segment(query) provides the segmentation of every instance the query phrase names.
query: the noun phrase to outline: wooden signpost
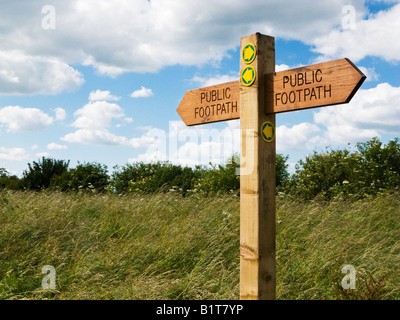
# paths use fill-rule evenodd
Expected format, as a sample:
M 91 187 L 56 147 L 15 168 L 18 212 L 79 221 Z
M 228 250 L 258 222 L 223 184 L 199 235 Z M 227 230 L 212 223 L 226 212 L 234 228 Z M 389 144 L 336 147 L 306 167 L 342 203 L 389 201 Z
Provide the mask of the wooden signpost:
M 218 85 L 187 91 L 177 109 L 177 111 L 187 126 L 236 119 L 240 118 L 239 99 L 239 81 L 235 81 Z
M 272 110 L 265 109 L 265 113 L 278 113 L 331 105 L 348 103 L 366 78 L 360 70 L 346 58 L 322 63 L 265 75 L 267 84 L 265 88 L 267 96 L 274 98 L 274 103 L 268 105 Z M 186 125 L 190 126 L 214 122 L 236 119 L 240 119 L 240 107 L 239 90 L 240 80 L 208 87 L 187 91 L 178 107 L 177 111 Z
M 240 201 L 240 299 L 276 299 L 275 218 L 276 214 L 275 199 L 276 141 L 275 136 L 275 114 L 278 113 L 338 104 L 348 103 L 367 77 L 347 59 L 341 59 L 275 73 L 275 38 L 257 33 L 241 38 L 240 80 L 218 85 L 187 91 L 177 109 L 184 123 L 189 126 L 240 118 L 241 138 Z

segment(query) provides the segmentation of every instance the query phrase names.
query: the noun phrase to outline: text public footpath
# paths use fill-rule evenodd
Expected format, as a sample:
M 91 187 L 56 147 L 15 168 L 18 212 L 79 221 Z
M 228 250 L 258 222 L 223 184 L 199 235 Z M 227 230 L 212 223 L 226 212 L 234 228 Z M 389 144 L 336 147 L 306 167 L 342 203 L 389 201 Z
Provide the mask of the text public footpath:
M 202 92 L 200 96 L 200 106 L 194 109 L 195 114 L 195 118 L 211 117 L 220 115 L 230 113 L 238 112 L 238 101 L 229 101 L 231 98 L 231 87 L 226 87 L 226 88 Z M 220 102 L 224 100 L 226 102 Z
M 321 83 L 323 79 L 322 75 L 323 73 L 321 69 L 317 69 L 316 71 L 308 72 L 302 72 L 292 75 L 287 76 L 283 76 L 282 81 L 282 85 L 283 89 L 292 89 L 291 91 L 287 92 L 281 92 L 275 93 L 275 107 L 279 104 L 285 105 L 289 103 L 297 103 L 315 100 L 330 98 L 332 95 L 332 91 L 331 84 L 327 85 L 318 85 L 313 87 L 301 88 L 303 86 Z M 300 88 L 298 89 L 293 89 L 294 88 Z

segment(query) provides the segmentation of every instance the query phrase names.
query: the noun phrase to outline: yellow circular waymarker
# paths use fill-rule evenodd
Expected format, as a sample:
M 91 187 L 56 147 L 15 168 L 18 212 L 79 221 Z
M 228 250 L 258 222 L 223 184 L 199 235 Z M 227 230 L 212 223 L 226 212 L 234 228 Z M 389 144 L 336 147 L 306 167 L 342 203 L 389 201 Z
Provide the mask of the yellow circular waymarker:
M 242 50 L 242 59 L 244 63 L 248 64 L 254 61 L 254 60 L 256 56 L 256 50 L 255 46 L 251 43 L 249 43 L 245 45 Z
M 254 83 L 256 75 L 255 69 L 251 66 L 246 66 L 241 73 L 241 82 L 246 86 L 250 86 Z
M 261 134 L 263 138 L 266 142 L 271 142 L 274 140 L 275 136 L 275 128 L 273 124 L 271 122 L 267 121 L 263 123 L 261 127 Z

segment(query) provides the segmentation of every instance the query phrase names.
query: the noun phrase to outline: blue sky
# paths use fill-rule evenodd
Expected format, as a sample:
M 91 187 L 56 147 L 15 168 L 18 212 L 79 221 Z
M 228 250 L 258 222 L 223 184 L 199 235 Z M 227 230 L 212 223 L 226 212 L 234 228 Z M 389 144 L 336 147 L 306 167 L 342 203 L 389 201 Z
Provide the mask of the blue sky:
M 276 37 L 276 71 L 346 57 L 352 60 L 368 77 L 350 104 L 286 113 L 277 115 L 277 152 L 289 156 L 290 170 L 294 169 L 294 164 L 315 150 L 320 152 L 330 148 L 338 148 L 368 140 L 375 136 L 386 142 L 400 135 L 400 5 L 398 1 L 382 0 L 358 1 L 342 0 L 313 1 L 309 0 L 268 1 L 204 0 L 200 1 L 158 0 L 112 1 L 98 0 L 50 1 L 0 1 L 0 167 L 20 176 L 29 162 L 36 161 L 43 156 L 67 160 L 74 166 L 79 162 L 95 162 L 106 164 L 111 172 L 114 166 L 139 161 L 166 160 L 183 165 L 222 163 L 232 154 L 240 151 L 239 120 L 187 128 L 175 111 L 186 90 L 239 79 L 239 46 L 241 37 L 258 32 Z

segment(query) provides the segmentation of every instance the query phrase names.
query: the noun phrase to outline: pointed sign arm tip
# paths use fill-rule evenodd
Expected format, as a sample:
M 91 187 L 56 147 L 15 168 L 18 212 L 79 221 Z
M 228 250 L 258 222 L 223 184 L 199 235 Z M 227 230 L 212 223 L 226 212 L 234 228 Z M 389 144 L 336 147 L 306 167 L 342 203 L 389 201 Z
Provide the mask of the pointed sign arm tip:
M 366 79 L 367 77 L 349 58 L 344 58 L 353 68 L 360 76 L 360 78 L 358 82 L 355 86 L 353 90 L 346 100 L 346 103 L 349 103 L 355 94 L 359 89 Z

